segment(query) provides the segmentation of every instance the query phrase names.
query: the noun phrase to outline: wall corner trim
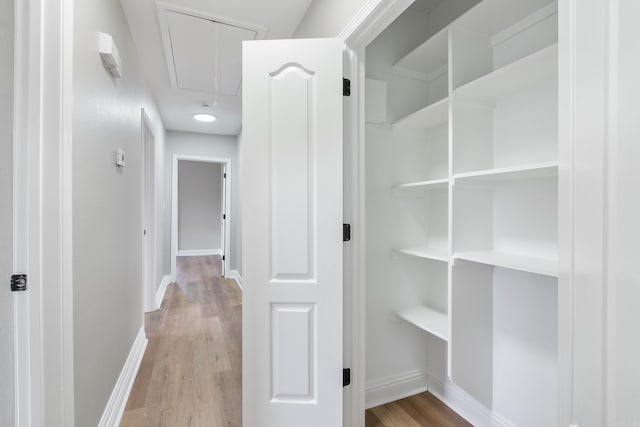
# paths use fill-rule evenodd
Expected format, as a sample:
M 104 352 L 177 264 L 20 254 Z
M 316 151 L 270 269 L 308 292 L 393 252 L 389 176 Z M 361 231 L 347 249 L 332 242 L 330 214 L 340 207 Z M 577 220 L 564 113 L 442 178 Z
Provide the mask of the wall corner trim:
M 137 334 L 119 377 L 116 383 L 97 427 L 111 427 L 119 425 L 121 420 L 133 385 L 145 351 L 147 345 L 147 341 L 144 330 L 144 326 L 142 326 Z
M 229 273 L 229 278 L 231 278 L 235 280 L 237 284 L 241 291 L 243 291 L 243 281 L 242 277 L 238 271 L 236 270 L 231 270 Z
M 170 283 L 174 281 L 170 275 L 164 275 L 157 289 L 155 297 L 155 308 L 156 310 L 160 308 L 167 288 Z
M 345 41 L 345 43 L 352 47 L 360 47 L 364 48 L 394 20 L 412 4 L 414 0 L 368 0 L 348 23 L 340 32 L 337 37 Z

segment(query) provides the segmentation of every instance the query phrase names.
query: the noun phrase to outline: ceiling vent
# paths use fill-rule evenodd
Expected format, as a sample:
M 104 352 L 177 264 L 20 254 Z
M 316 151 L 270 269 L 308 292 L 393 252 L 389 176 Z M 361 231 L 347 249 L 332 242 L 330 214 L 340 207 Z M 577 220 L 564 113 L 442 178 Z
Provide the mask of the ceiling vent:
M 159 20 L 166 59 L 172 87 L 174 88 L 211 94 L 220 94 L 238 96 L 240 92 L 242 68 L 242 41 L 260 39 L 264 37 L 265 32 L 263 28 L 252 26 L 178 7 L 161 2 L 157 2 Z

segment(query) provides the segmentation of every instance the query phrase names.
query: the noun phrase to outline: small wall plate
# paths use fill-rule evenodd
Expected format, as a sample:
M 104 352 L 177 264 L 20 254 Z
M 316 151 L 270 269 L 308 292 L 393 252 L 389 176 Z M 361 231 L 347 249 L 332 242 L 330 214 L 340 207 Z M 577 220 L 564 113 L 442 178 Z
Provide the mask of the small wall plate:
M 124 167 L 126 163 L 125 160 L 125 154 L 124 150 L 119 148 L 119 149 L 116 150 L 116 165 L 122 167 Z

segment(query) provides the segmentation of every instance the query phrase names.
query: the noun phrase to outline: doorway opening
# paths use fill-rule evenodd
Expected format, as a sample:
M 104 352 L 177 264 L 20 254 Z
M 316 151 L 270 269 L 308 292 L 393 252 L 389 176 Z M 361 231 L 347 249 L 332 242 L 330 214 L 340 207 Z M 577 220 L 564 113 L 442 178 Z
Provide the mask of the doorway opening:
M 219 158 L 177 154 L 173 157 L 172 180 L 171 276 L 176 278 L 177 256 L 206 256 L 217 255 L 221 257 L 221 276 L 225 277 L 229 273 L 230 257 L 230 219 L 231 160 L 227 158 Z
M 142 231 L 143 229 L 142 238 L 143 262 L 142 277 L 144 301 L 144 311 L 148 312 L 155 309 L 155 291 L 157 284 L 157 275 L 156 210 L 155 173 L 155 137 L 153 132 L 151 123 L 144 109 L 141 109 L 141 133 L 143 161 L 142 162 Z

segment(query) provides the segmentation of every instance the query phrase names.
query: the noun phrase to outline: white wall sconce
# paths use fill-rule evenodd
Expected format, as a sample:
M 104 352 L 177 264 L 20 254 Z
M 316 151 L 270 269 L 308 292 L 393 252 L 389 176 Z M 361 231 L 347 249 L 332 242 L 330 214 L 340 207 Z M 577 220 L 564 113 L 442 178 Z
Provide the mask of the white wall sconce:
M 113 77 L 117 78 L 121 77 L 121 61 L 117 47 L 111 35 L 104 33 L 99 33 L 99 52 L 104 64 L 108 71 Z

